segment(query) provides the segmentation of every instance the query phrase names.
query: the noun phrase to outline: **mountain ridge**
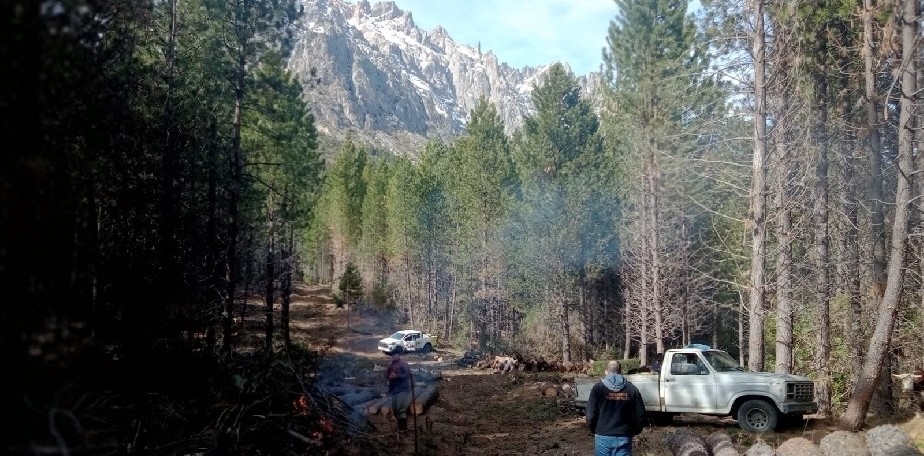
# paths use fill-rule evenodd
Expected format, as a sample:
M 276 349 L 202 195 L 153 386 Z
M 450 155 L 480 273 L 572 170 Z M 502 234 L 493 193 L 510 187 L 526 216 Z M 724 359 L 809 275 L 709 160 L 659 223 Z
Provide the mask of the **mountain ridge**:
M 539 83 L 554 62 L 538 67 L 514 68 L 498 59 L 493 52 L 455 42 L 444 27 L 438 25 L 429 31 L 419 28 L 414 22 L 412 12 L 402 10 L 392 1 L 371 2 L 362 0 L 352 3 L 342 0 L 305 0 L 304 26 L 301 30 L 288 65 L 306 88 L 305 98 L 313 112 L 319 133 L 341 140 L 349 136 L 396 154 L 416 154 L 430 138 L 449 142 L 462 133 L 469 114 L 482 95 L 495 106 L 509 134 L 521 125 L 523 117 L 534 113 L 530 95 L 535 84 Z M 585 96 L 599 86 L 600 74 L 593 73 L 577 78 Z

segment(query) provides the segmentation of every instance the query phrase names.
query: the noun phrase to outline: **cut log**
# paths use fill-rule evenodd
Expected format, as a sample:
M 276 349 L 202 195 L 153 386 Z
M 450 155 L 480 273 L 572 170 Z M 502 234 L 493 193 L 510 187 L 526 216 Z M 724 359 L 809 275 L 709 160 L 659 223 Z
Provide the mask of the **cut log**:
M 668 446 L 674 456 L 709 456 L 710 452 L 706 444 L 702 439 L 687 428 L 679 428 L 668 436 L 667 441 Z
M 542 390 L 542 396 L 547 397 L 557 397 L 558 395 L 558 389 L 553 385 L 546 385 Z
M 386 396 L 384 397 L 378 397 L 364 403 L 359 408 L 366 416 L 378 414 L 383 406 L 390 402 L 390 396 Z
M 740 454 L 735 447 L 728 433 L 721 431 L 716 431 L 706 436 L 704 440 L 713 456 L 740 456 Z
M 411 405 L 410 410 L 413 415 L 422 415 L 438 398 L 438 389 L 436 384 L 429 384 L 427 385 L 417 385 L 415 392 L 415 399 Z

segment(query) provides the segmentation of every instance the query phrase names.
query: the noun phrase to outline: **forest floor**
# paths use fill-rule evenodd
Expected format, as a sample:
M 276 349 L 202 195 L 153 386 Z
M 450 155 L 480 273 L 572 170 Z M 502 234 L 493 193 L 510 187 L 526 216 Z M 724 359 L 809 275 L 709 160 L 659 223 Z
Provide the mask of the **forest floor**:
M 535 386 L 542 382 L 573 383 L 575 374 L 539 372 L 516 372 L 508 374 L 462 366 L 455 363 L 464 353 L 437 343 L 436 351 L 428 355 L 408 354 L 404 357 L 414 369 L 436 370 L 441 373 L 438 400 L 416 419 L 416 432 L 410 431 L 405 439 L 397 439 L 395 421 L 391 416 L 369 415 L 375 439 L 382 447 L 373 451 L 367 446 L 356 449 L 356 454 L 416 454 L 423 455 L 459 454 L 500 455 L 573 455 L 593 453 L 593 437 L 586 428 L 583 416 L 572 407 L 570 399 L 543 397 Z M 376 349 L 377 341 L 397 330 L 387 318 L 360 314 L 336 307 L 327 287 L 301 287 L 298 298 L 292 301 L 291 327 L 294 337 L 326 351 L 324 372 L 360 383 L 386 383 L 381 372 L 391 359 Z M 642 456 L 671 456 L 666 438 L 679 427 L 685 427 L 702 437 L 718 431 L 726 432 L 742 455 L 759 439 L 774 447 L 792 437 L 803 437 L 817 444 L 826 435 L 838 429 L 830 421 L 810 417 L 804 427 L 780 433 L 752 434 L 741 430 L 733 419 L 695 415 L 676 417 L 674 426 L 648 427 L 634 441 L 634 454 Z M 917 439 L 919 447 L 924 446 L 924 419 L 905 419 L 879 420 L 874 424 L 895 423 Z

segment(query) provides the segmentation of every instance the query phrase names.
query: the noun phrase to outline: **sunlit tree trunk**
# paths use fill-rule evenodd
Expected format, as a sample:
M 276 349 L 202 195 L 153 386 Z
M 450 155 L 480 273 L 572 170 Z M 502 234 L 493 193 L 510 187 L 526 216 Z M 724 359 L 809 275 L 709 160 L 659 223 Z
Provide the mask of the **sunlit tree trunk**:
M 896 10 L 901 12 L 902 74 L 901 72 L 898 156 L 898 170 L 891 244 L 885 292 L 879 306 L 875 328 L 871 337 L 857 381 L 854 387 L 845 413 L 842 419 L 844 426 L 852 430 L 859 430 L 862 426 L 889 350 L 892 332 L 901 296 L 905 270 L 904 265 L 907 254 L 906 247 L 912 188 L 911 180 L 914 172 L 914 152 L 915 106 L 917 99 L 915 45 L 918 32 L 917 0 L 895 0 Z
M 754 64 L 754 101 L 755 105 L 754 126 L 754 140 L 750 197 L 750 211 L 748 223 L 751 233 L 751 257 L 748 305 L 748 356 L 747 365 L 751 371 L 762 371 L 764 367 L 763 318 L 765 310 L 765 274 L 766 224 L 765 220 L 767 120 L 765 107 L 766 101 L 766 62 L 763 0 L 751 0 L 754 25 L 752 40 L 752 48 Z
M 776 292 L 777 304 L 777 312 L 776 323 L 777 331 L 775 355 L 776 359 L 775 371 L 781 373 L 791 373 L 793 366 L 793 315 L 792 284 L 792 218 L 789 206 L 790 202 L 789 183 L 791 177 L 788 148 L 782 140 L 777 143 L 777 157 L 779 165 L 777 180 L 777 190 L 779 203 L 777 233 L 778 247 L 779 251 L 776 264 L 777 278 Z M 777 126 L 778 129 L 785 129 L 785 126 Z

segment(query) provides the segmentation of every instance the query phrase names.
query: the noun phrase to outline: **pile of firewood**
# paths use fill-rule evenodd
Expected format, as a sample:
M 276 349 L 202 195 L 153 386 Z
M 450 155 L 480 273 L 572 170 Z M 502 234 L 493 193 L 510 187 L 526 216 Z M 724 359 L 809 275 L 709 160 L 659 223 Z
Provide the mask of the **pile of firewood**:
M 566 382 L 559 383 L 547 382 L 538 382 L 533 385 L 533 387 L 541 397 L 562 398 L 574 398 L 576 394 L 575 388 L 570 384 Z

